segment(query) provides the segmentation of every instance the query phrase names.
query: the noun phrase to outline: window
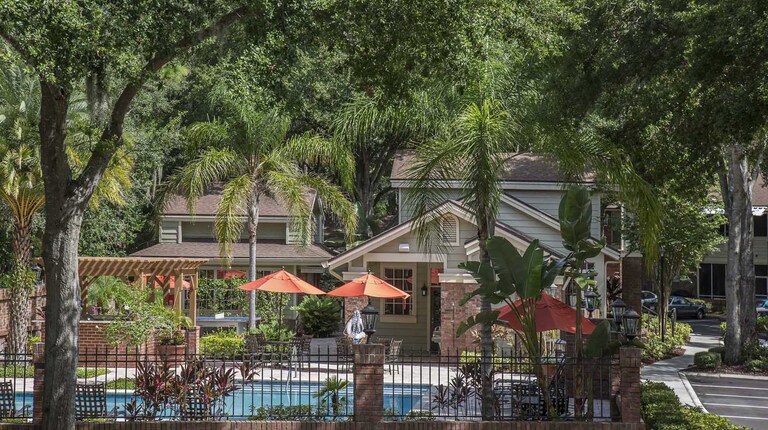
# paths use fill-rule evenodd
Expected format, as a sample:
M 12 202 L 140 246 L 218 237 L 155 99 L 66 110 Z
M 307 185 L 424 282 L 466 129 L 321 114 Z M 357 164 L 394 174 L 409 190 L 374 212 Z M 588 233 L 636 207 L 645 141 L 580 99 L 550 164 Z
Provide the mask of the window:
M 768 216 L 764 215 L 760 216 L 753 216 L 754 228 L 754 237 L 764 237 L 768 236 Z
M 452 215 L 445 215 L 441 221 L 441 231 L 443 238 L 443 243 L 449 245 L 459 245 L 459 225 L 458 218 Z
M 384 312 L 387 315 L 411 315 L 413 303 L 413 270 L 404 268 L 393 268 L 389 267 L 384 269 L 384 277 L 387 282 L 412 295 L 407 299 L 385 299 Z
M 756 265 L 755 268 L 755 292 L 756 296 L 763 297 L 768 296 L 768 265 Z
M 725 297 L 725 264 L 701 264 L 699 271 L 699 297 Z

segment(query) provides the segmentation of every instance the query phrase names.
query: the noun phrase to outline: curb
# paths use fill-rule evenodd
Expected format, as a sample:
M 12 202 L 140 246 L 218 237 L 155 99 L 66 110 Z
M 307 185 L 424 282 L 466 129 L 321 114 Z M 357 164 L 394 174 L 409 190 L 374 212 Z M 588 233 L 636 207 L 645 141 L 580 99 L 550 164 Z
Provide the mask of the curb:
M 678 374 L 685 388 L 692 400 L 695 406 L 701 408 L 703 412 L 708 413 L 707 409 L 704 406 L 701 402 L 698 397 L 687 378 L 686 374 L 682 371 L 678 371 Z
M 754 375 L 737 374 L 717 373 L 697 372 L 683 371 L 682 370 L 678 373 L 684 374 L 688 376 L 693 376 L 715 378 L 727 378 L 734 379 L 753 380 L 768 381 L 768 376 Z

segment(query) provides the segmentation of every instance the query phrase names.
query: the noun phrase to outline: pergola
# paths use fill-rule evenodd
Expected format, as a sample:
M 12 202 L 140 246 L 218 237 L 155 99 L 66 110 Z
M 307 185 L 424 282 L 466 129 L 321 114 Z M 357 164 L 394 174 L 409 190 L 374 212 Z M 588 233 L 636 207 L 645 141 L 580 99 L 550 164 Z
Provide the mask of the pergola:
M 115 257 L 79 257 L 79 276 L 81 291 L 81 302 L 84 308 L 87 304 L 87 298 L 88 288 L 98 277 L 109 276 L 120 278 L 128 283 L 132 280 L 142 287 L 158 285 L 162 287 L 164 296 L 168 294 L 170 287 L 174 287 L 174 307 L 178 312 L 182 312 L 182 294 L 184 278 L 189 277 L 189 312 L 188 317 L 192 320 L 193 326 L 197 324 L 197 301 L 198 271 L 200 266 L 208 261 L 208 259 L 174 258 Z

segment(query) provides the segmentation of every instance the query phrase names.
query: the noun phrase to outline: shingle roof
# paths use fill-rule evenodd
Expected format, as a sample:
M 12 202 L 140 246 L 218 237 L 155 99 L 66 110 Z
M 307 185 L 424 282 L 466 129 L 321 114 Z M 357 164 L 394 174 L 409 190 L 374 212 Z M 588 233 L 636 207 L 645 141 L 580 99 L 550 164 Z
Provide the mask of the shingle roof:
M 215 215 L 222 196 L 223 187 L 219 185 L 210 188 L 207 194 L 198 199 L 196 203 L 195 214 L 201 216 L 211 216 Z M 280 216 L 287 217 L 289 214 L 284 205 L 274 198 L 265 196 L 260 197 L 259 212 L 259 216 Z M 187 203 L 187 199 L 181 196 L 176 196 L 169 201 L 162 215 L 188 215 Z M 308 193 L 307 199 L 314 200 L 314 193 Z
M 553 160 L 542 155 L 527 153 L 520 153 L 518 154 L 510 154 L 504 169 L 499 178 L 500 180 L 514 182 L 562 182 L 564 179 L 558 170 L 557 163 Z M 405 180 L 409 179 L 407 170 L 413 162 L 415 158 L 415 151 L 399 151 L 395 156 L 391 175 L 391 179 L 398 180 Z M 594 182 L 594 174 L 586 174 L 581 181 L 589 183 Z
M 160 243 L 136 252 L 130 255 L 136 257 L 175 257 L 220 259 L 220 251 L 219 244 L 215 242 L 184 242 L 182 243 Z M 300 260 L 311 259 L 324 260 L 330 258 L 331 254 L 318 245 L 311 245 L 307 247 L 299 247 L 294 245 L 275 243 L 257 243 L 256 251 L 258 259 L 293 259 Z M 248 243 L 234 243 L 233 248 L 233 258 L 248 258 Z

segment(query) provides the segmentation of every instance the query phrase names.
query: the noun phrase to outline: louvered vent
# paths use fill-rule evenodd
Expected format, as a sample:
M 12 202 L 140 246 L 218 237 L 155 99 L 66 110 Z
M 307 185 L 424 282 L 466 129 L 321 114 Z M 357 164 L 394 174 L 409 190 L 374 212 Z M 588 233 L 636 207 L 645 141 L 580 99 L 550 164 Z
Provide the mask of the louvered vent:
M 445 244 L 457 245 L 459 240 L 458 224 L 458 220 L 455 216 L 451 215 L 445 215 L 442 220 L 442 228 L 443 240 Z

